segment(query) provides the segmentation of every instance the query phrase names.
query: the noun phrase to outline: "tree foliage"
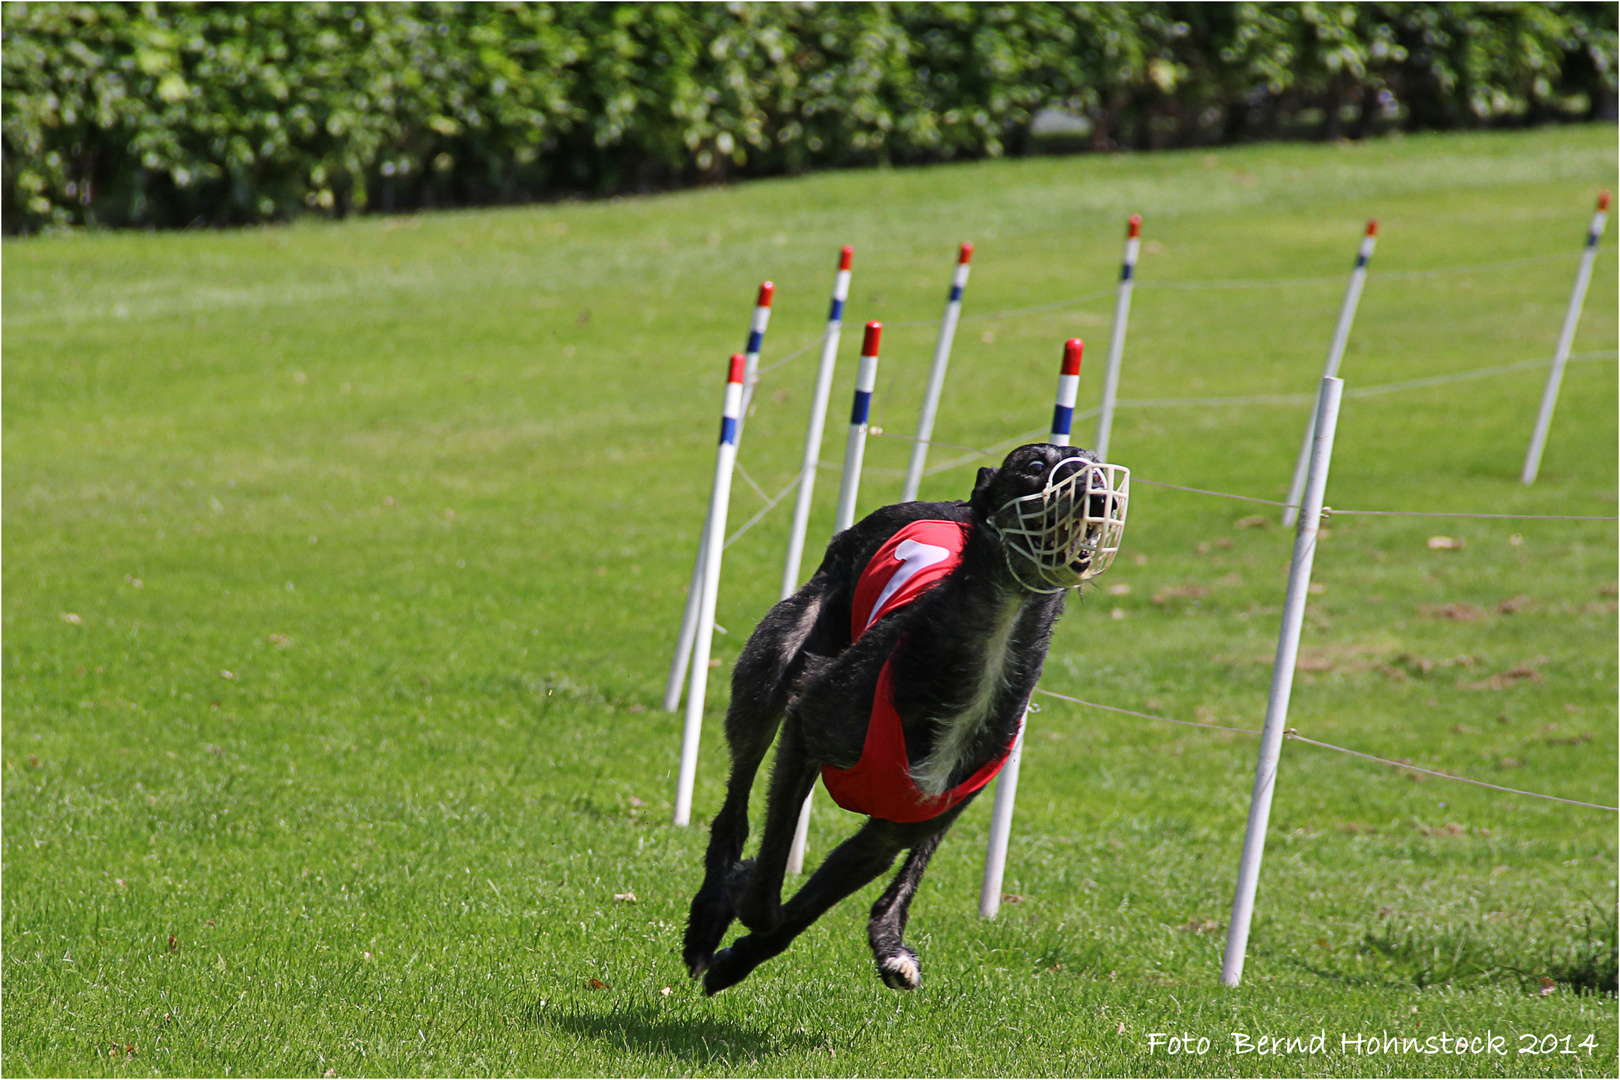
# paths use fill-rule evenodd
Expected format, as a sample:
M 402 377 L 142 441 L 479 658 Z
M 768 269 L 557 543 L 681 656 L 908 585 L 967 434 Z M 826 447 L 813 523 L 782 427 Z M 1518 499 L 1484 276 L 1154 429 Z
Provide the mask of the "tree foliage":
M 329 214 L 535 199 L 566 193 L 602 193 L 878 162 L 908 163 L 1035 152 L 1044 148 L 1157 148 L 1283 137 L 1357 137 L 1394 128 L 1448 128 L 1615 116 L 1616 6 L 1607 3 L 1361 3 L 960 3 L 214 4 L 9 3 L 3 7 L 3 201 L 7 232 L 75 224 L 174 226 L 276 221 L 304 211 Z

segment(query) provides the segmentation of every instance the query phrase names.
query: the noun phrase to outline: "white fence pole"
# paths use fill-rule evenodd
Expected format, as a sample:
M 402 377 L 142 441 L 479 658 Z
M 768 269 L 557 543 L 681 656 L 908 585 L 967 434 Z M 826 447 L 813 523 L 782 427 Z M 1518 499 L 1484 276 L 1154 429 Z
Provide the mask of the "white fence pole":
M 746 370 L 746 356 L 734 353 L 729 366 L 706 532 L 714 540 L 706 546 L 692 661 L 673 820 L 678 827 L 689 824 L 703 714 L 731 484 L 742 412 L 742 401 Z
M 997 777 L 989 839 L 981 888 L 979 911 L 983 918 L 995 918 L 998 912 L 1018 783 L 1019 770 L 1029 714 L 1033 711 L 1026 702 L 1024 727 L 1019 733 L 1007 762 Z M 1062 446 L 1070 445 L 1070 432 L 1084 346 L 1081 339 L 1070 339 L 1065 344 L 1049 442 Z
M 901 501 L 911 501 L 916 499 L 926 460 L 955 333 L 961 312 L 962 297 L 969 275 L 973 244 L 965 242 L 961 246 L 937 340 L 925 396 L 919 416 L 916 439 L 912 446 Z
M 1581 315 L 1592 273 L 1599 240 L 1604 228 L 1610 196 L 1606 190 L 1600 194 L 1573 290 L 1562 327 L 1551 370 L 1545 388 L 1533 434 L 1520 480 L 1527 485 L 1535 483 L 1561 384 L 1561 380 Z
M 802 873 L 807 850 L 808 834 L 814 798 L 814 786 L 806 796 L 799 813 L 787 863 L 787 872 L 794 874 Z
M 702 573 L 707 561 L 709 534 L 706 523 L 695 558 L 675 650 L 667 680 L 663 704 L 665 711 L 674 713 L 679 708 L 682 686 L 685 681 L 697 626 L 699 599 L 702 592 Z M 747 414 L 757 376 L 760 352 L 770 316 L 775 285 L 767 280 L 759 287 L 745 352 L 745 380 L 735 441 L 740 443 L 741 430 Z
M 1343 387 L 1342 379 L 1324 376 L 1319 392 L 1304 501 L 1298 524 L 1258 761 L 1230 921 L 1221 977 L 1222 984 L 1235 988 L 1241 980 L 1281 749 L 1284 736 L 1300 638 Z
M 1366 277 L 1367 267 L 1376 242 L 1378 222 L 1370 218 L 1358 251 L 1357 260 L 1349 281 L 1323 373 L 1323 378 L 1336 377 L 1355 315 Z M 1306 475 L 1314 442 L 1314 427 L 1317 410 L 1313 409 L 1304 436 L 1286 501 L 1288 505 L 1282 513 L 1282 525 L 1292 527 L 1298 518 L 1300 499 L 1306 484 Z
M 702 578 L 708 544 L 707 516 L 700 536 L 682 615 L 675 652 L 667 678 L 663 704 L 666 712 L 678 711 L 695 634 L 702 587 Z
M 1140 248 L 1141 215 L 1133 214 L 1130 218 L 1106 368 L 1095 443 L 1093 449 L 1099 460 L 1107 461 L 1124 344 L 1126 336 L 1134 278 L 1134 271 Z
M 995 918 L 999 911 L 1018 777 L 1025 737 L 1024 730 L 1020 730 L 1003 768 L 997 777 L 991 823 L 979 904 L 979 914 L 985 919 Z M 1027 706 L 1023 725 L 1026 729 L 1030 710 Z
M 853 525 L 868 425 L 870 399 L 875 386 L 882 325 L 877 322 L 868 322 L 866 327 L 858 369 L 834 528 L 834 536 Z M 787 862 L 788 873 L 802 873 L 814 791 L 813 787 L 802 804 Z
M 845 245 L 841 251 L 814 390 L 796 499 L 779 596 L 784 599 L 797 592 L 805 539 L 820 455 L 828 404 L 841 334 L 843 310 L 850 286 L 853 246 Z

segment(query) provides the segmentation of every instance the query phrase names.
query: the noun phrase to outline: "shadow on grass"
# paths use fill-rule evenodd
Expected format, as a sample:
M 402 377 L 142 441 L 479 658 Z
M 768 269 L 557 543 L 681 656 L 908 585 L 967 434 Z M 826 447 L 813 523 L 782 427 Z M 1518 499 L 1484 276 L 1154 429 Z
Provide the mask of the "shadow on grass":
M 1617 931 L 1615 914 L 1612 910 L 1594 926 L 1591 917 L 1585 919 L 1584 931 L 1565 941 L 1547 941 L 1541 950 L 1480 932 L 1479 928 L 1466 923 L 1453 927 L 1426 930 L 1387 924 L 1382 933 L 1366 935 L 1365 946 L 1403 971 L 1418 985 L 1518 982 L 1527 990 L 1544 992 L 1553 985 L 1562 985 L 1577 993 L 1616 994 L 1617 975 Z
M 1617 994 L 1617 961 L 1620 957 L 1620 930 L 1613 910 L 1584 918 L 1582 928 L 1563 940 L 1524 941 L 1500 928 L 1487 928 L 1469 921 L 1435 927 L 1388 919 L 1379 930 L 1366 933 L 1358 951 L 1365 957 L 1376 957 L 1388 966 L 1382 971 L 1349 973 L 1292 957 L 1288 962 L 1302 971 L 1349 986 L 1396 985 L 1468 987 L 1497 984 L 1515 984 L 1528 993 L 1548 993 L 1557 985 L 1579 994 Z
M 547 1005 L 540 1003 L 529 1007 L 528 1018 L 533 1022 L 631 1051 L 700 1064 L 722 1061 L 739 1064 L 788 1052 L 808 1050 L 820 1042 L 802 1031 L 777 1031 L 715 1018 L 686 1018 L 646 1005 L 594 1009 L 576 1003 Z

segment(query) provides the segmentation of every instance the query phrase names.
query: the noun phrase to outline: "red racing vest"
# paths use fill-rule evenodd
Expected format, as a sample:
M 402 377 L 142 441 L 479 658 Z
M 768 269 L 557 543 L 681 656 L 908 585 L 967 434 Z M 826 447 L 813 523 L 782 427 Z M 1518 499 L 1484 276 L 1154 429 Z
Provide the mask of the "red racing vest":
M 959 785 L 937 796 L 927 795 L 917 788 L 911 777 L 901 719 L 893 706 L 890 662 L 886 661 L 880 673 L 861 757 L 851 769 L 822 766 L 822 779 L 834 801 L 843 809 L 893 822 L 918 822 L 934 818 L 983 788 L 1002 769 L 1013 744 Z M 953 521 L 923 520 L 910 523 L 893 535 L 870 560 L 857 581 L 852 608 L 852 640 L 856 639 L 875 622 L 921 597 L 960 564 L 968 526 Z

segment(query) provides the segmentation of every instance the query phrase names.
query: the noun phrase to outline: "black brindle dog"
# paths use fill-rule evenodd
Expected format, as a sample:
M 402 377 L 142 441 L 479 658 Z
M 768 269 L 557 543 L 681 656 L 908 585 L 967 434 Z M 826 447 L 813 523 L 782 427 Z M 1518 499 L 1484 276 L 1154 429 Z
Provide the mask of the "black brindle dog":
M 904 503 L 882 508 L 832 539 L 820 568 L 806 585 L 763 618 L 737 661 L 725 730 L 733 764 L 724 805 L 712 823 L 704 883 L 692 902 L 684 945 L 684 962 L 710 995 L 733 985 L 786 947 L 825 911 L 887 870 L 901 850 L 910 850 L 902 868 L 872 908 L 868 934 L 880 977 L 891 988 L 913 989 L 921 982 L 918 957 L 902 940 L 911 901 L 932 853 L 973 794 L 922 820 L 889 820 L 875 814 L 833 852 L 785 905 L 780 895 L 798 812 L 823 766 L 845 771 L 862 762 L 882 676 L 904 737 L 905 788 L 915 797 L 940 798 L 1004 757 L 1016 736 L 1069 588 L 1107 568 L 1123 528 L 1125 491 L 1110 479 L 1129 475 L 1117 466 L 1097 465 L 1090 451 L 1036 443 L 1013 450 L 998 469 L 982 468 L 968 502 Z M 960 535 L 960 562 L 914 599 L 859 631 L 851 625 L 863 572 L 897 532 L 926 520 Z M 765 826 L 757 860 L 740 860 L 748 832 L 748 802 L 755 775 L 780 726 L 781 740 L 770 782 Z M 734 917 L 751 932 L 715 952 Z

